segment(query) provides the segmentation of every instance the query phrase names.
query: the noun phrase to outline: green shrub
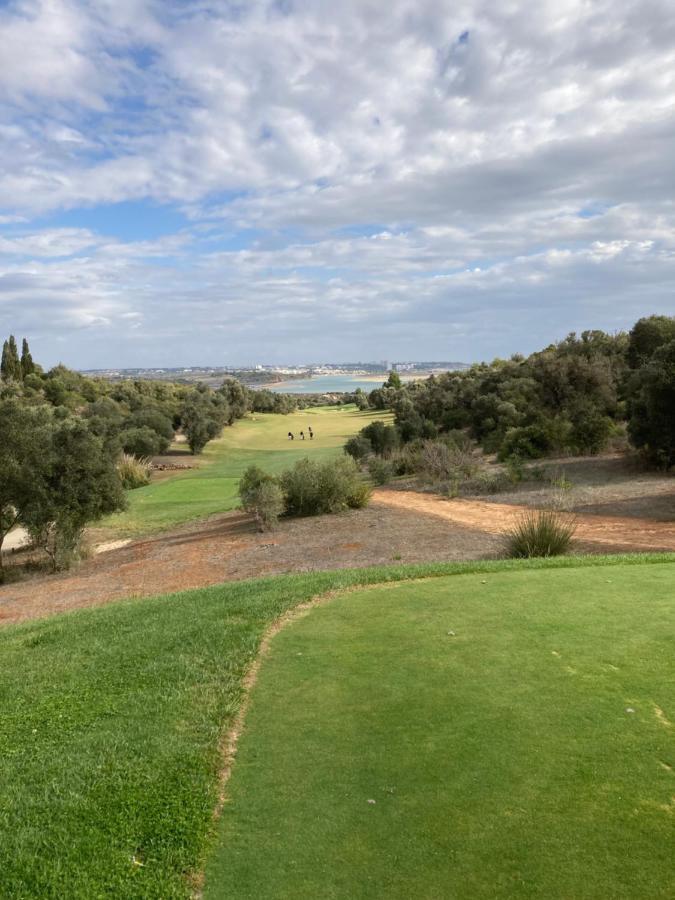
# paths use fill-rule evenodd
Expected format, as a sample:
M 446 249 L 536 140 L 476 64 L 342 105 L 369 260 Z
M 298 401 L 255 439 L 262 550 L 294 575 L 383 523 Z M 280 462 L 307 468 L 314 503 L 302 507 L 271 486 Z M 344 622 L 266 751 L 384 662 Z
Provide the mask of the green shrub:
M 369 489 L 362 479 L 355 461 L 348 455 L 321 463 L 313 462 L 306 458 L 299 461 L 291 468 L 282 473 L 280 481 L 285 497 L 285 506 L 287 513 L 295 515 L 312 515 L 337 512 L 348 507 L 358 507 L 366 504 L 369 496 Z
M 389 457 L 399 444 L 399 433 L 395 426 L 387 425 L 380 421 L 374 421 L 360 431 L 360 435 L 368 439 L 374 452 L 379 456 Z
M 155 456 L 167 448 L 167 442 L 153 430 L 147 426 L 140 426 L 126 429 L 120 433 L 120 441 L 123 451 L 138 458 L 145 458 Z
M 358 461 L 362 460 L 373 453 L 373 446 L 368 438 L 361 434 L 357 434 L 349 439 L 344 446 L 345 453 Z
M 546 455 L 552 448 L 550 436 L 546 428 L 538 423 L 526 426 L 511 428 L 507 431 L 506 435 L 499 448 L 498 459 L 503 460 L 516 456 L 522 459 L 535 459 Z
M 243 508 L 253 515 L 260 531 L 271 530 L 277 523 L 280 516 L 284 510 L 284 495 L 277 479 L 266 473 L 257 466 L 252 465 L 244 472 L 239 484 L 239 492 Z
M 125 490 L 132 490 L 147 485 L 150 480 L 150 460 L 146 458 L 138 458 L 130 454 L 123 452 L 117 462 L 116 466 L 122 485 Z
M 504 534 L 506 555 L 511 558 L 550 557 L 564 554 L 570 549 L 577 524 L 573 516 L 552 510 L 531 510 L 524 513 L 518 523 Z
M 358 481 L 353 484 L 351 489 L 346 498 L 346 506 L 352 509 L 356 509 L 365 508 L 369 503 L 372 493 L 370 486 L 364 481 Z
M 277 482 L 270 480 L 260 484 L 250 496 L 248 509 L 254 516 L 260 531 L 273 529 L 276 525 L 280 516 L 284 510 L 284 497 L 281 488 Z
M 383 485 L 391 481 L 394 475 L 394 468 L 392 462 L 378 457 L 373 457 L 368 462 L 368 472 L 370 477 L 374 484 Z
M 410 475 L 414 474 L 419 470 L 420 460 L 420 451 L 417 443 L 410 443 L 394 451 L 390 457 L 395 475 Z

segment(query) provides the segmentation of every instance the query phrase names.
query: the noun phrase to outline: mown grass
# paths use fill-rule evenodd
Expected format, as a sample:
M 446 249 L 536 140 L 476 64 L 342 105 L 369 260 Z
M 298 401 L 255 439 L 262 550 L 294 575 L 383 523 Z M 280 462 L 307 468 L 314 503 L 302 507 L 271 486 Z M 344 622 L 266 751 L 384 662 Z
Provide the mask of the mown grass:
M 625 753 L 656 754 L 658 734 L 640 732 L 642 691 L 649 688 L 655 701 L 661 689 L 655 668 L 661 645 L 653 632 L 662 614 L 662 585 L 671 580 L 673 555 L 433 565 L 383 568 L 268 578 L 140 601 L 129 601 L 8 628 L 0 632 L 0 790 L 0 896 L 15 898 L 188 898 L 192 873 L 200 867 L 209 846 L 220 761 L 219 744 L 241 701 L 242 677 L 256 654 L 263 632 L 280 614 L 315 595 L 356 585 L 462 573 L 449 597 L 452 628 L 466 591 L 470 610 L 477 607 L 472 592 L 477 590 L 497 627 L 512 630 L 519 624 L 515 595 L 528 587 L 540 597 L 545 623 L 554 604 L 564 610 L 568 594 L 547 578 L 563 569 L 575 578 L 575 593 L 585 574 L 595 582 L 610 577 L 618 594 L 629 584 L 640 616 L 638 622 L 622 601 L 617 605 L 616 622 L 622 622 L 646 660 L 645 677 L 638 683 L 630 667 L 621 676 L 626 691 L 640 689 L 634 744 L 624 744 Z M 512 672 L 523 672 L 515 687 L 523 691 L 535 673 L 528 653 L 520 659 L 521 638 L 513 639 Z M 599 591 L 588 600 L 601 605 L 595 624 L 612 618 L 615 594 Z M 561 784 L 560 811 L 566 816 L 575 805 Z M 266 850 L 253 832 L 248 838 L 259 850 L 259 865 L 268 866 Z M 471 679 L 457 680 L 453 703 L 467 713 L 457 691 Z M 313 817 L 332 820 L 333 808 L 315 808 Z M 357 758 L 365 736 L 354 732 L 353 756 Z M 306 758 L 296 758 L 298 784 L 303 781 Z M 396 733 L 380 733 L 385 755 Z M 636 835 L 627 818 L 624 851 Z M 270 870 L 280 861 L 276 844 L 269 859 Z M 636 820 L 653 836 L 649 819 Z M 465 783 L 459 763 L 452 771 Z M 249 742 L 245 750 L 249 763 L 253 749 Z M 242 858 L 232 860 L 241 871 Z M 474 587 L 489 577 L 488 586 Z M 573 618 L 561 630 L 572 629 Z
M 133 535 L 166 529 L 184 522 L 233 509 L 240 505 L 237 491 L 239 479 L 249 465 L 255 464 L 270 472 L 278 472 L 305 456 L 315 459 L 324 459 L 339 453 L 346 440 L 375 418 L 389 420 L 390 414 L 373 411 L 359 412 L 355 406 L 314 408 L 286 415 L 254 414 L 224 429 L 222 437 L 209 443 L 202 456 L 196 458 L 196 468 L 131 492 L 128 496 L 129 506 L 127 511 L 105 519 L 100 525 L 122 535 Z M 313 440 L 300 441 L 299 430 L 307 431 L 310 424 L 316 434 Z M 291 442 L 286 438 L 289 431 L 295 432 L 295 440 Z M 187 455 L 180 458 L 183 463 L 193 458 Z
M 221 844 L 207 871 L 205 900 L 349 898 L 645 898 L 672 898 L 673 760 L 675 613 L 671 567 L 585 568 L 463 575 L 354 592 L 294 623 L 276 636 L 255 688 L 222 819 Z

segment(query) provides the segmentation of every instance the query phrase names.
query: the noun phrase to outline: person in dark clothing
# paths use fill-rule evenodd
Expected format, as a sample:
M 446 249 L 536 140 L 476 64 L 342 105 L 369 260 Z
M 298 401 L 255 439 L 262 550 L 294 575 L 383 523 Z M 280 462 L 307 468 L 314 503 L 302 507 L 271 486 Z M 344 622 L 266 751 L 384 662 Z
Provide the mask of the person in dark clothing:
M 312 440 L 314 436 L 313 430 L 312 429 L 310 425 L 308 428 L 308 431 L 310 439 L 311 440 Z
M 300 436 L 303 441 L 305 440 L 305 436 L 303 431 L 301 431 L 300 434 Z
M 294 440 L 294 436 L 292 432 L 289 431 L 288 434 L 288 439 L 290 440 Z

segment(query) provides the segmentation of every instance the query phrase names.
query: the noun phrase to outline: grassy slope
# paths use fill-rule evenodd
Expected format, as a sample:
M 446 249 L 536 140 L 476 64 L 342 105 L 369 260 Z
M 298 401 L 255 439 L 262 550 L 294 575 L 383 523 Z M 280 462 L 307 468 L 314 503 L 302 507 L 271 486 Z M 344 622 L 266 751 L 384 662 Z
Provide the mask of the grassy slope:
M 306 455 L 316 458 L 324 458 L 339 452 L 346 439 L 376 418 L 389 419 L 389 413 L 360 412 L 354 407 L 323 407 L 293 413 L 286 416 L 267 414 L 255 414 L 224 430 L 222 437 L 208 444 L 200 460 L 202 466 L 129 493 L 129 509 L 100 523 L 123 534 L 135 534 L 168 528 L 189 520 L 233 509 L 239 504 L 237 489 L 240 476 L 249 465 L 256 464 L 271 472 L 277 472 Z M 315 432 L 314 440 L 299 441 L 299 430 L 306 431 L 309 424 Z M 293 443 L 286 438 L 289 430 L 297 434 Z
M 190 893 L 186 874 L 199 865 L 205 853 L 217 791 L 218 744 L 241 699 L 241 678 L 256 653 L 263 631 L 282 612 L 319 593 L 354 585 L 456 572 L 490 573 L 490 615 L 498 616 L 502 604 L 498 582 L 537 585 L 548 616 L 555 605 L 541 564 L 511 562 L 432 565 L 290 576 L 233 584 L 139 602 L 130 601 L 9 628 L 0 632 L 0 843 L 3 849 L 0 896 L 16 898 L 186 898 Z M 660 643 L 652 643 L 652 619 L 662 615 L 659 584 L 672 579 L 672 557 L 652 557 L 655 567 L 626 568 L 619 557 L 559 560 L 544 565 L 546 569 L 565 569 L 576 578 L 578 565 L 595 583 L 604 579 L 635 582 L 634 594 L 641 597 L 647 582 L 651 588 L 631 637 L 637 648 L 649 646 L 648 669 L 640 683 L 624 671 L 625 691 L 635 688 L 640 705 L 644 690 L 656 700 L 660 687 L 652 678 Z M 646 755 L 645 772 L 652 797 L 651 763 L 660 747 L 660 732 L 639 729 L 647 717 L 641 709 L 632 724 L 634 749 Z M 652 834 L 649 818 L 626 823 L 633 839 L 637 825 Z M 530 676 L 533 662 L 525 646 L 524 671 Z M 482 577 L 461 578 L 467 589 Z M 467 714 L 459 694 L 453 702 Z M 461 610 L 454 604 L 452 628 Z M 478 748 L 495 758 L 496 748 Z M 252 750 L 249 742 L 243 749 L 250 762 Z M 386 749 L 391 735 L 383 734 Z M 295 762 L 304 769 L 304 757 Z
M 206 898 L 443 898 L 672 898 L 673 771 L 673 729 L 657 717 L 657 706 L 675 719 L 672 667 L 675 654 L 672 570 L 663 567 L 542 571 L 481 576 L 469 575 L 356 592 L 316 611 L 277 635 L 254 694 L 223 817 L 222 847 L 207 871 Z

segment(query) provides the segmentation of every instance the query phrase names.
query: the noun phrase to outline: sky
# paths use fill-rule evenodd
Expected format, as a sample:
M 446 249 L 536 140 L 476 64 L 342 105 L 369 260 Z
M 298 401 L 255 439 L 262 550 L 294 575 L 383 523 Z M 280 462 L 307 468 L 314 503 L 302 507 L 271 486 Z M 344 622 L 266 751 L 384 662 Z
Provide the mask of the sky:
M 408 0 L 0 0 L 0 335 L 26 336 L 38 362 L 85 368 L 375 360 L 481 360 L 539 349 L 575 329 L 626 330 L 642 315 L 675 312 L 675 4 L 668 0 Z

